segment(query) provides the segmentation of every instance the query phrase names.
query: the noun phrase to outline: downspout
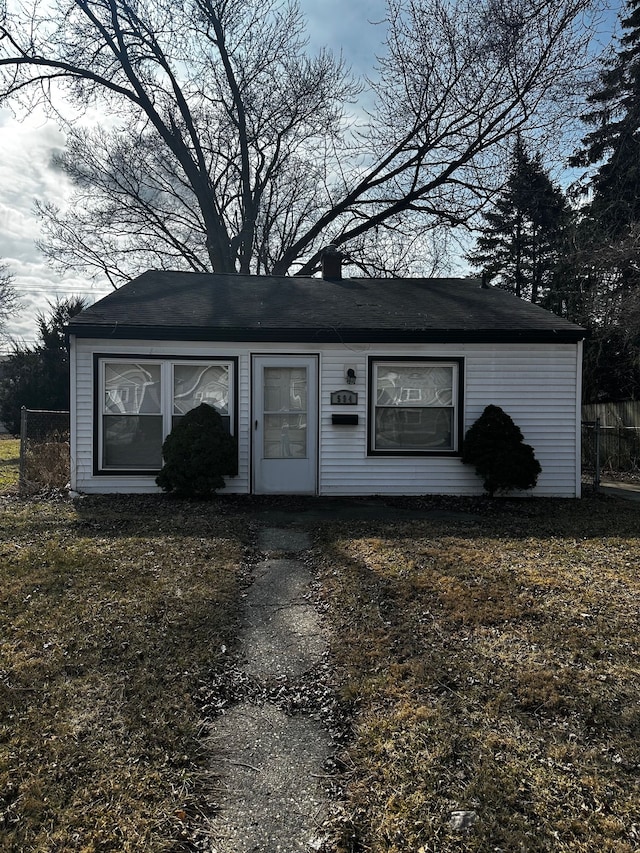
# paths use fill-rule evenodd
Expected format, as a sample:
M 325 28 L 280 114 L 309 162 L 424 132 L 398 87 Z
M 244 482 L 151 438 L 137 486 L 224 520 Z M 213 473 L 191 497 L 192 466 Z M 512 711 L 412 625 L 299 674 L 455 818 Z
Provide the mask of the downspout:
M 582 498 L 582 449 L 581 445 L 582 441 L 582 372 L 583 350 L 583 340 L 578 340 L 576 348 L 576 450 L 576 467 L 575 498 Z
M 76 462 L 76 451 L 77 429 L 76 414 L 77 408 L 76 403 L 77 399 L 76 386 L 76 336 L 67 333 L 68 337 L 69 365 L 70 398 L 69 402 L 70 420 L 70 435 L 69 439 L 70 463 L 70 490 L 72 494 L 77 491 Z M 97 428 L 94 423 L 94 430 Z

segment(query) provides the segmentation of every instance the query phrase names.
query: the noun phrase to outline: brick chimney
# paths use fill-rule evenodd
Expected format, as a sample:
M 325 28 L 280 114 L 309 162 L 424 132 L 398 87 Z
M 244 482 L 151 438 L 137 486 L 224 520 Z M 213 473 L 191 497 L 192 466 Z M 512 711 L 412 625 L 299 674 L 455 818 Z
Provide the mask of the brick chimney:
M 321 250 L 320 254 L 322 269 L 322 279 L 332 281 L 338 281 L 342 279 L 342 263 L 343 255 L 335 244 L 330 244 Z

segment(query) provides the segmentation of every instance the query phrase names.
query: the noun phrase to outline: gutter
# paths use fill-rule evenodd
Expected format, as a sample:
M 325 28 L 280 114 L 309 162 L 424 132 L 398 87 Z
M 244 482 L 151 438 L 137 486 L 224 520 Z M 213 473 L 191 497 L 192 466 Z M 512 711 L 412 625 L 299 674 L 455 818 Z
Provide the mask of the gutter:
M 455 343 L 530 344 L 557 343 L 576 343 L 588 336 L 587 331 L 577 326 L 567 329 L 532 330 L 460 329 L 368 329 L 325 327 L 311 328 L 277 328 L 221 327 L 217 328 L 126 325 L 117 323 L 110 324 L 69 324 L 67 334 L 73 334 L 78 338 L 93 338 L 117 340 L 134 340 L 224 342 L 327 343 Z

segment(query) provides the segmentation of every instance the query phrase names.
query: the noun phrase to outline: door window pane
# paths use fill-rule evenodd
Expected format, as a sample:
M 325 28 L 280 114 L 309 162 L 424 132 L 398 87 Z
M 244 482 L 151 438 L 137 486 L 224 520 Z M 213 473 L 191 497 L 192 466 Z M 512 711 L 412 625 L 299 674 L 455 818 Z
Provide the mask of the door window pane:
M 265 415 L 264 422 L 264 458 L 306 458 L 307 438 L 307 430 L 306 419 L 299 417 L 293 418 L 289 415 Z
M 265 367 L 264 372 L 264 412 L 283 412 L 287 411 L 307 412 L 307 381 L 306 368 L 277 368 Z
M 264 458 L 307 458 L 307 368 L 279 368 L 264 367 Z

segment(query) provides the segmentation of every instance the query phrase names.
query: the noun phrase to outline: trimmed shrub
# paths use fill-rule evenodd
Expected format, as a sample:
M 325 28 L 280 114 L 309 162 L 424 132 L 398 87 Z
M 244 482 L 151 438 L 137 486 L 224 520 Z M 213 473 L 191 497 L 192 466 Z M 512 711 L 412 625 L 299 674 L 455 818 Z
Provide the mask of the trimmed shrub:
M 164 465 L 155 481 L 164 491 L 171 492 L 182 497 L 208 498 L 218 489 L 225 486 L 224 476 L 237 474 L 238 464 L 236 439 L 227 432 L 221 415 L 212 407 L 204 403 L 186 414 L 176 425 L 163 443 L 162 450 Z
M 509 415 L 496 405 L 489 405 L 468 431 L 463 442 L 462 455 L 462 463 L 474 465 L 477 475 L 482 478 L 484 487 L 489 496 L 493 497 L 496 492 L 506 492 L 516 489 L 523 490 L 533 488 L 542 469 L 536 458 L 532 447 L 524 443 L 522 432 Z

